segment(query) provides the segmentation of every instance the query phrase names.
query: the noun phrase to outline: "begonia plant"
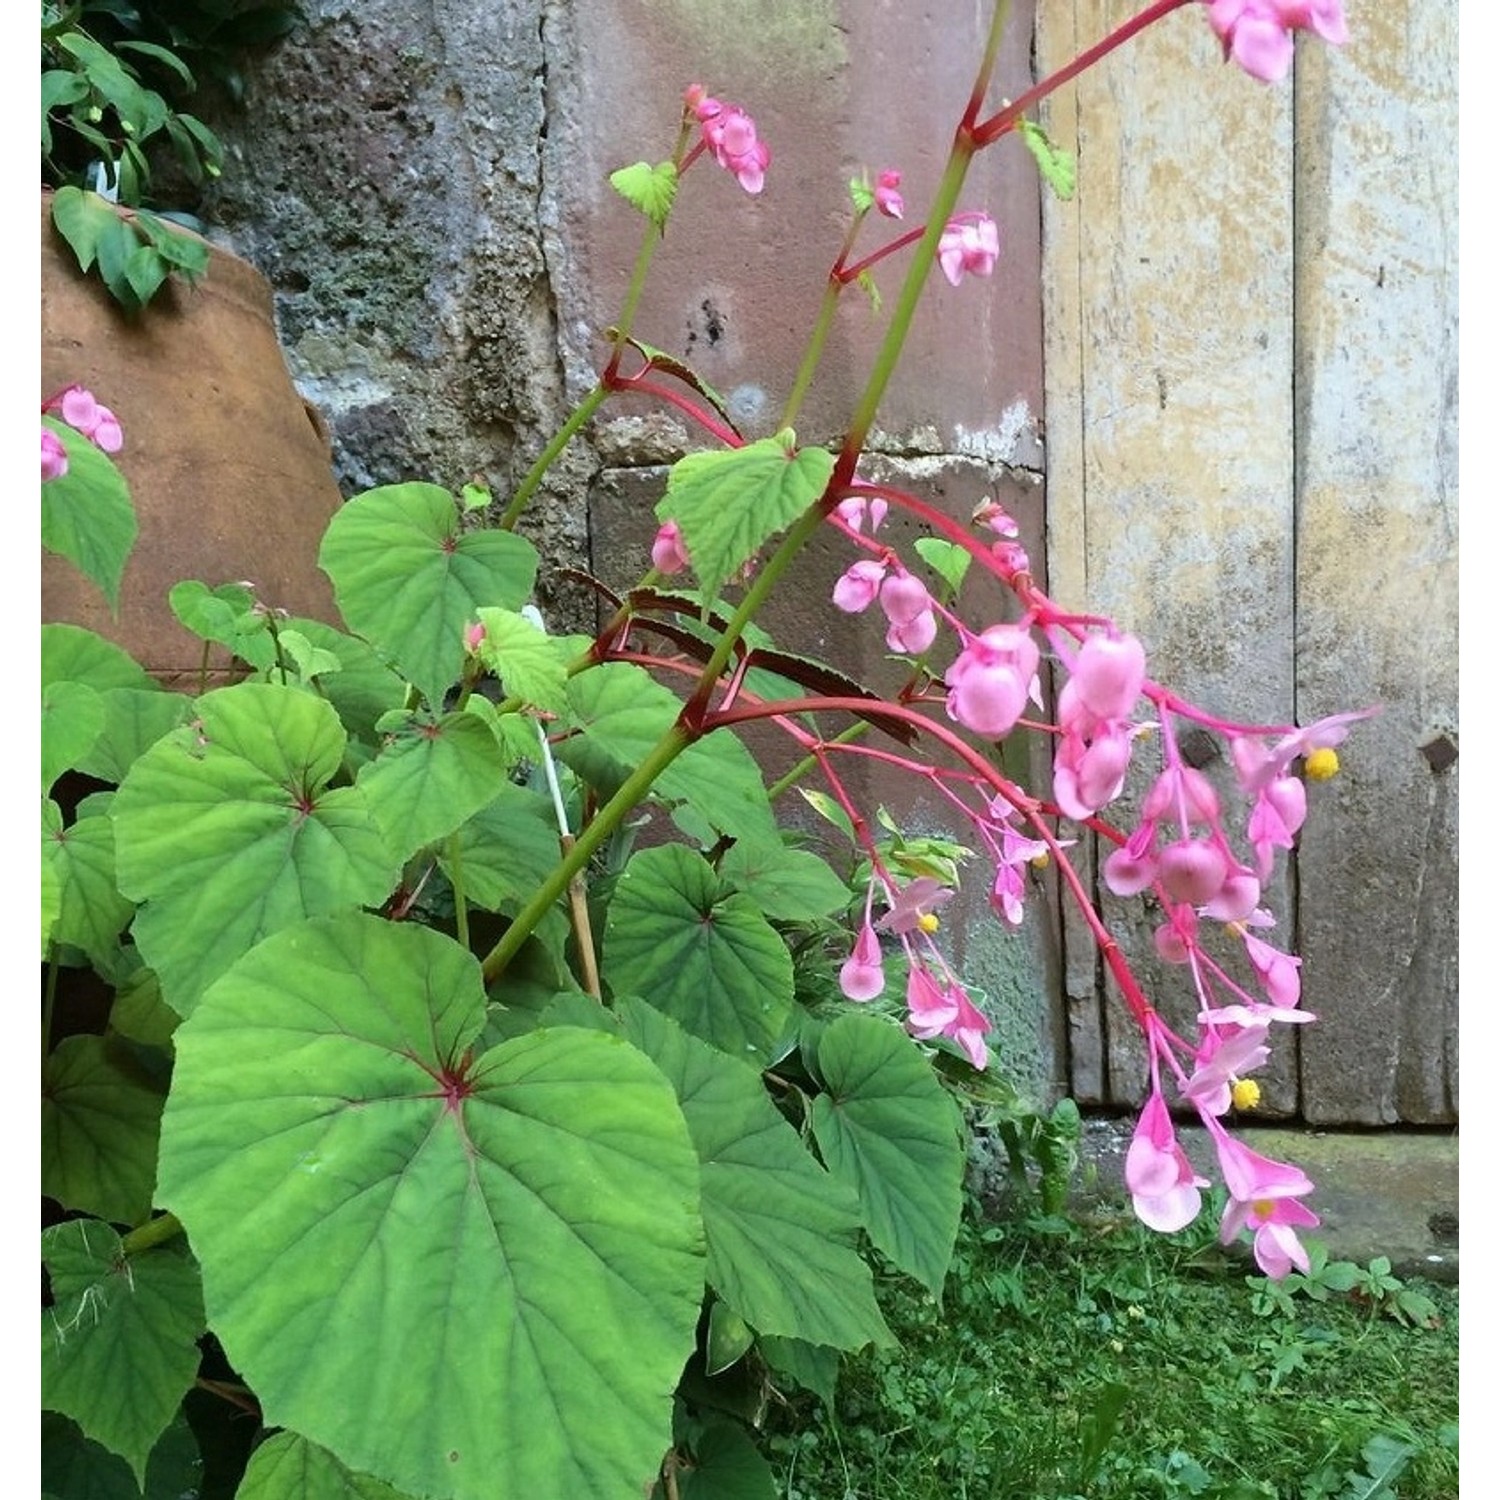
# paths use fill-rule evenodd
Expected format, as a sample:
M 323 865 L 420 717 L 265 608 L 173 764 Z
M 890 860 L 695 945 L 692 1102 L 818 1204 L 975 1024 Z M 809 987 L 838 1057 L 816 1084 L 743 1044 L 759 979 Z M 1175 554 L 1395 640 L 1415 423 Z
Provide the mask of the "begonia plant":
M 1148 1051 L 1145 1100 L 1123 1175 L 1141 1221 L 1169 1232 L 1197 1217 L 1210 1184 L 1178 1142 L 1179 1116 L 1203 1122 L 1228 1196 L 1221 1223 L 1274 1278 L 1306 1264 L 1312 1181 L 1231 1135 L 1280 1030 L 1306 1022 L 1297 959 L 1276 942 L 1266 892 L 1361 709 L 1303 727 L 1229 722 L 1153 678 L 1146 644 L 1118 622 L 1064 606 L 1039 588 L 1013 518 L 982 495 L 967 526 L 859 464 L 924 285 L 989 275 L 1005 249 L 1001 225 L 961 197 L 974 155 L 1019 132 L 1056 183 L 1071 172 L 1030 115 L 1048 94 L 1187 0 L 1160 0 L 1017 100 L 987 109 L 1006 6 L 998 6 L 933 201 L 915 204 L 888 163 L 850 184 L 850 223 L 776 435 L 750 442 L 691 368 L 636 338 L 632 310 L 689 168 L 699 191 L 761 193 L 776 161 L 746 108 L 690 85 L 670 156 L 611 177 L 648 220 L 632 285 L 593 388 L 509 497 L 402 482 L 355 495 L 330 522 L 319 555 L 340 619 L 290 618 L 247 581 L 185 580 L 171 609 L 204 644 L 203 690 L 170 691 L 104 638 L 67 623 L 43 627 L 43 1376 L 45 1489 L 56 1496 L 186 1492 L 211 1466 L 237 1497 L 772 1497 L 775 1483 L 753 1440 L 767 1403 L 794 1387 L 831 1394 L 841 1352 L 889 1341 L 871 1270 L 884 1265 L 941 1292 L 959 1224 L 966 1156 L 964 1098 L 996 1068 L 993 1015 L 948 955 L 946 912 L 961 882 L 979 881 L 1004 930 L 1033 921 L 1031 868 L 1046 864 L 1083 917 Z M 698 422 L 706 444 L 671 467 L 640 577 L 590 635 L 551 634 L 533 602 L 539 555 L 515 528 L 548 467 L 608 399 L 651 394 Z M 113 454 L 131 440 L 97 394 L 71 386 L 42 405 L 43 537 L 115 599 L 135 522 Z M 778 648 L 758 620 L 791 561 L 815 534 L 834 532 L 852 557 L 828 608 L 880 633 L 905 683 L 879 696 L 833 667 Z M 841 292 L 899 255 L 907 268 L 865 387 L 836 448 L 800 444 L 793 426 Z M 1231 60 L 1262 82 L 1282 76 L 1296 30 L 1343 40 L 1338 0 L 1213 0 L 1205 14 Z M 1197 1013 L 1171 1023 L 1114 938 L 1071 854 L 1091 835 L 1112 847 L 1101 872 L 1112 893 L 1153 903 L 1159 960 L 1189 971 Z M 856 770 L 873 763 L 922 779 L 962 834 L 913 833 L 858 800 Z M 1235 785 L 1216 787 L 1183 756 L 1187 728 L 1226 741 Z M 771 787 L 739 731 L 779 731 L 800 759 Z M 998 747 L 1014 735 L 1048 747 L 1045 785 L 1017 781 Z M 776 816 L 794 788 L 833 830 L 818 850 Z M 963 584 L 981 573 L 1004 588 L 1005 617 L 970 610 Z M 855 242 L 883 218 L 915 225 L 856 259 Z M 207 668 L 227 653 L 242 681 L 207 690 Z M 1146 796 L 1125 815 L 1127 775 L 1149 764 Z M 896 539 L 898 514 L 923 536 L 910 551 Z

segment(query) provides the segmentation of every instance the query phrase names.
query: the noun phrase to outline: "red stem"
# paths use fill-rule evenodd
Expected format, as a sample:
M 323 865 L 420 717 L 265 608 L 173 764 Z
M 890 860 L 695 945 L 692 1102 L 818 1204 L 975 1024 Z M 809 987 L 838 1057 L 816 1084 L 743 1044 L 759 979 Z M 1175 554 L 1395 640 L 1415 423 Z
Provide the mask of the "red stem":
M 1057 71 L 1041 81 L 988 119 L 975 125 L 973 135 L 977 148 L 989 145 L 1014 128 L 1026 112 L 1057 89 L 1077 76 L 1147 27 L 1190 0 L 1156 0 L 1153 4 Z

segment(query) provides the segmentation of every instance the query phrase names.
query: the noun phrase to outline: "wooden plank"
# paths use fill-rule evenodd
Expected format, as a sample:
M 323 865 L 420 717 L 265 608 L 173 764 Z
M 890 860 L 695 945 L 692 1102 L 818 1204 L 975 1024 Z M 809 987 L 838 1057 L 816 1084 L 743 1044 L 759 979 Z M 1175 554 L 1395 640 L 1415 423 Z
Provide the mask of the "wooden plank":
M 1267 89 L 1223 64 L 1198 6 L 1169 17 L 1056 97 L 1046 123 L 1079 153 L 1079 188 L 1074 202 L 1047 205 L 1045 220 L 1050 571 L 1058 601 L 1111 615 L 1146 642 L 1152 675 L 1216 713 L 1253 722 L 1289 720 L 1292 701 L 1292 108 L 1290 91 Z M 1068 931 L 1068 988 L 1075 1026 L 1075 1089 L 1122 1105 L 1140 1099 L 1145 1079 L 1144 1053 L 1135 1025 L 1111 995 L 1103 1016 L 1103 1068 L 1096 1062 L 1086 1006 L 1078 1001 L 1088 964 L 1074 956 L 1086 939 L 1075 921 Z M 1182 973 L 1156 961 L 1142 904 L 1108 899 L 1108 921 L 1162 1010 L 1191 1033 L 1195 1001 Z M 1041 6 L 1041 66 L 1054 69 L 1130 13 L 1108 0 L 1071 0 Z M 1266 1104 L 1274 1112 L 1296 1107 L 1291 1046 L 1284 1040 L 1266 1079 Z M 1142 783 L 1159 761 L 1149 744 L 1138 752 Z M 1228 791 L 1223 758 L 1204 768 Z M 1249 976 L 1240 956 L 1226 951 L 1226 963 L 1243 979 Z
M 1297 703 L 1302 720 L 1379 700 L 1380 719 L 1359 728 L 1342 750 L 1343 775 L 1312 790 L 1313 811 L 1300 848 L 1301 944 L 1309 1002 L 1322 1016 L 1302 1045 L 1306 1116 L 1313 1122 L 1448 1122 L 1457 1118 L 1457 768 L 1447 752 L 1457 739 L 1457 8 L 1434 0 L 1394 0 L 1351 15 L 1351 40 L 1340 52 L 1305 47 L 1298 56 L 1297 419 L 1299 453 Z

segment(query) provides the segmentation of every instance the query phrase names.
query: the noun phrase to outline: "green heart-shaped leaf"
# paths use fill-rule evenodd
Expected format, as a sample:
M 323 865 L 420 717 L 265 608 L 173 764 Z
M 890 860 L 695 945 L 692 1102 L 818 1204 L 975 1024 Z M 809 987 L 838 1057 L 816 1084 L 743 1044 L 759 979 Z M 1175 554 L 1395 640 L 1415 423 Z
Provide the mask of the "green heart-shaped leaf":
M 181 1015 L 189 1015 L 207 985 L 261 938 L 306 916 L 381 902 L 396 884 L 400 867 L 358 787 L 328 788 L 341 763 L 345 737 L 334 710 L 324 701 L 296 688 L 248 682 L 200 698 L 197 720 L 159 741 L 137 761 L 115 796 L 116 868 L 121 890 L 142 904 L 132 931 L 147 963 L 158 972 L 167 1002 Z
M 874 1299 L 871 1272 L 854 1248 L 859 1219 L 853 1194 L 815 1162 L 793 1128 L 772 1103 L 757 1071 L 691 1036 L 655 1008 L 632 996 L 618 1003 L 629 1036 L 673 1082 L 702 1165 L 702 1213 L 708 1249 L 708 1280 L 727 1304 L 758 1331 L 846 1349 L 893 1341 Z
M 671 1437 L 672 1390 L 693 1345 L 704 1283 L 696 1156 L 670 1085 L 647 1059 L 617 1036 L 570 1028 L 543 1029 L 474 1056 L 486 1005 L 478 960 L 434 930 L 351 914 L 301 923 L 267 938 L 218 982 L 176 1034 L 176 1061 L 161 1150 L 160 1200 L 182 1219 L 202 1267 L 207 1313 L 230 1358 L 262 1400 L 267 1425 L 285 1425 L 330 1449 L 344 1465 L 425 1497 L 564 1496 L 603 1500 L 645 1492 Z
M 41 1250 L 49 1274 L 54 1304 L 42 1314 L 42 1405 L 72 1417 L 89 1437 L 126 1459 L 143 1485 L 150 1452 L 173 1419 L 199 1368 L 197 1341 L 205 1327 L 197 1267 L 181 1246 L 170 1245 L 125 1257 L 120 1236 L 108 1225 L 96 1220 L 76 1220 L 45 1230 Z
M 41 536 L 43 547 L 68 559 L 99 587 L 113 609 L 117 608 L 121 578 L 139 529 L 125 480 L 110 458 L 79 432 L 56 418 L 44 415 L 41 423 L 61 440 L 69 460 L 66 474 L 43 482 L 41 489 Z
M 736 449 L 687 454 L 671 468 L 666 494 L 655 509 L 661 521 L 677 520 L 690 563 L 705 595 L 713 599 L 727 581 L 765 542 L 803 514 L 822 494 L 834 469 L 834 456 L 824 448 L 795 449 L 794 434 L 787 430 Z
M 538 559 L 531 543 L 509 531 L 462 529 L 458 502 L 445 490 L 432 484 L 408 483 L 377 488 L 349 500 L 334 516 L 325 533 L 318 561 L 332 581 L 338 606 L 350 628 L 384 650 L 433 706 L 441 706 L 445 693 L 460 677 L 465 655 L 464 631 L 485 605 L 517 609 L 530 597 Z
M 813 1099 L 811 1124 L 829 1172 L 857 1194 L 871 1239 L 893 1262 L 939 1295 L 951 1260 L 961 1213 L 965 1153 L 958 1108 L 912 1040 L 895 1025 L 873 1016 L 848 1013 L 823 1030 L 817 1045 L 817 1061 L 827 1089 Z
M 793 963 L 785 944 L 748 897 L 730 891 L 701 856 L 676 844 L 638 851 L 620 875 L 609 910 L 602 967 L 603 978 L 616 995 L 638 994 L 680 1023 L 687 1031 L 736 1058 L 768 1066 L 788 1020 L 794 995 Z
M 114 1037 L 78 1034 L 61 1040 L 45 1060 L 42 1071 L 41 1190 L 68 1208 L 87 1212 L 114 1222 L 132 1224 L 144 1218 L 152 1204 L 163 1096 L 155 1081 L 146 1076 L 132 1050 Z
M 268 1438 L 255 1449 L 235 1495 L 235 1500 L 406 1500 L 398 1491 L 376 1479 L 352 1472 L 327 1450 L 295 1433 L 283 1431 Z

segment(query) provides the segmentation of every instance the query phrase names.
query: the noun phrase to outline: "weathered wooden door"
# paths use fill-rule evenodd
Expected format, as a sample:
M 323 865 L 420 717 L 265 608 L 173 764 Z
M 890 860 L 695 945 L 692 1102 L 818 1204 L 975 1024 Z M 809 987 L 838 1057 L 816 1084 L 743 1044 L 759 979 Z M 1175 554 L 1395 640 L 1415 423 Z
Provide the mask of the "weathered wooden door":
M 1148 642 L 1154 674 L 1228 717 L 1283 724 L 1378 702 L 1383 710 L 1346 742 L 1340 776 L 1311 790 L 1309 819 L 1286 885 L 1272 893 L 1281 922 L 1276 936 L 1303 954 L 1303 1004 L 1321 1018 L 1282 1049 L 1267 1105 L 1323 1124 L 1439 1123 L 1457 1118 L 1457 8 L 1445 0 L 1347 0 L 1349 44 L 1299 43 L 1293 80 L 1270 89 L 1218 63 L 1216 41 L 1193 5 L 1146 33 L 1049 104 L 1052 136 L 1079 156 L 1077 197 L 1043 210 L 1049 572 L 1056 597 L 1117 615 Z M 1064 923 L 1070 1088 L 1081 1101 L 1133 1103 L 1144 1079 L 1138 1033 L 1104 988 L 1090 943 Z M 1041 0 L 1038 71 L 1058 66 L 1138 8 L 1115 0 Z M 1149 964 L 1150 934 L 1138 923 L 1126 941 Z

